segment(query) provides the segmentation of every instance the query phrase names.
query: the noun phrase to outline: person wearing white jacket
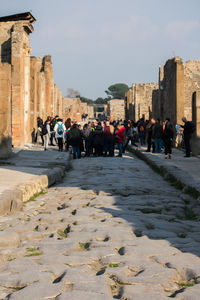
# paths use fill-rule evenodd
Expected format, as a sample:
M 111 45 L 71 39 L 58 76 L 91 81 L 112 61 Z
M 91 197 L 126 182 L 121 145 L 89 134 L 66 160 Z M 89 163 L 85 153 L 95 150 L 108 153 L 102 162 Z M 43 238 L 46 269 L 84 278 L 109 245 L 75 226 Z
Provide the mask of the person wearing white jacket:
M 58 147 L 59 147 L 58 151 L 63 151 L 64 136 L 66 129 L 65 125 L 63 124 L 62 119 L 58 119 L 58 121 L 55 126 L 54 129 L 56 138 L 58 143 Z

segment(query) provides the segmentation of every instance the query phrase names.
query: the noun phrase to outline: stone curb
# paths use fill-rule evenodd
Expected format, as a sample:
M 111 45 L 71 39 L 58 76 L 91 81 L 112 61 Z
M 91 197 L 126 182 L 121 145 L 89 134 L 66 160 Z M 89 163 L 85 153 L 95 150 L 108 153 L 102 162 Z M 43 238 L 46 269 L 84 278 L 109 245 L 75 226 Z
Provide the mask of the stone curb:
M 155 160 L 146 155 L 141 151 L 136 149 L 136 148 L 129 146 L 128 145 L 127 150 L 131 152 L 135 155 L 140 159 L 146 162 L 151 168 L 162 176 L 164 177 L 164 179 L 169 181 L 171 179 L 180 184 L 184 193 L 192 193 L 196 199 L 200 202 L 200 187 L 198 183 L 192 178 L 189 176 L 185 176 L 185 172 L 176 166 L 173 166 L 165 165 L 165 163 L 161 161 Z
M 28 181 L 22 184 L 16 186 L 12 189 L 3 191 L 3 192 L 0 196 L 0 217 L 7 214 L 11 214 L 23 209 L 23 202 L 28 201 L 31 197 L 35 196 L 43 191 L 47 190 L 47 188 L 57 183 L 62 181 L 63 177 L 65 176 L 65 172 L 70 169 L 70 155 L 67 162 L 64 166 L 60 166 L 52 168 L 47 170 L 41 175 L 36 176 Z

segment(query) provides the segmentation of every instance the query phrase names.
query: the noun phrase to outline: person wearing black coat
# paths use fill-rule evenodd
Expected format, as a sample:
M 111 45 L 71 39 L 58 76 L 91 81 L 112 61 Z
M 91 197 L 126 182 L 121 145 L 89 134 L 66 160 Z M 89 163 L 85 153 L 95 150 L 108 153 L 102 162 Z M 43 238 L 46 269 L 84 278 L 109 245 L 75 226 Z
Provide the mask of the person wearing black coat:
M 170 160 L 172 156 L 172 143 L 174 134 L 173 127 L 171 123 L 169 117 L 168 119 L 167 117 L 166 122 L 163 134 L 163 138 L 165 150 L 165 159 L 169 158 Z
M 184 136 L 184 141 L 186 154 L 185 157 L 190 157 L 191 151 L 190 141 L 195 128 L 194 124 L 192 122 L 188 121 L 187 120 L 184 116 L 182 119 L 182 120 L 184 123 L 185 124 L 180 126 L 183 128 L 184 128 L 183 134 Z
M 94 155 L 97 156 L 102 156 L 103 154 L 103 130 L 100 122 L 99 122 L 95 129 L 92 133 L 92 143 L 95 150 Z
M 81 151 L 80 149 L 82 141 L 82 134 L 80 130 L 78 129 L 77 124 L 73 124 L 73 125 L 68 133 L 69 144 L 72 146 L 73 152 L 73 158 L 75 159 L 78 158 L 76 157 L 81 158 Z

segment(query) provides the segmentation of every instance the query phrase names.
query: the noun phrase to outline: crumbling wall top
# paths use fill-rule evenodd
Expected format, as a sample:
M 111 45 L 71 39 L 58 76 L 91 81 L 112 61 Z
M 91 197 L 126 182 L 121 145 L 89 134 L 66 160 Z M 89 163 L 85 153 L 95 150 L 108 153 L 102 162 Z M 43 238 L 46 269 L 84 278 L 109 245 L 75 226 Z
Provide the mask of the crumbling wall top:
M 7 16 L 0 17 L 0 22 L 18 21 L 27 21 L 32 24 L 32 22 L 33 24 L 36 20 L 33 15 L 29 12 L 25 12 L 25 13 L 16 14 Z

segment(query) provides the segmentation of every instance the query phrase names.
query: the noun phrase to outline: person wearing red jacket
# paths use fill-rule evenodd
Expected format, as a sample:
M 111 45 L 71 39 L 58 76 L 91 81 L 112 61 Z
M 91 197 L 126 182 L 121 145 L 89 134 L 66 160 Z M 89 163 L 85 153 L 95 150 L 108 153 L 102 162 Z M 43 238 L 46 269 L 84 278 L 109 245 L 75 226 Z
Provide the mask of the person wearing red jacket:
M 123 144 L 125 135 L 125 129 L 124 125 L 120 122 L 117 126 L 117 130 L 118 129 L 116 133 L 116 134 L 118 138 L 118 143 L 119 153 L 118 157 L 122 157 L 123 148 Z

